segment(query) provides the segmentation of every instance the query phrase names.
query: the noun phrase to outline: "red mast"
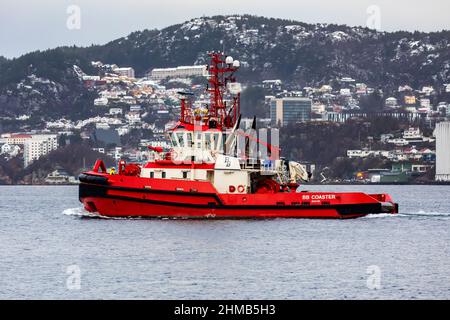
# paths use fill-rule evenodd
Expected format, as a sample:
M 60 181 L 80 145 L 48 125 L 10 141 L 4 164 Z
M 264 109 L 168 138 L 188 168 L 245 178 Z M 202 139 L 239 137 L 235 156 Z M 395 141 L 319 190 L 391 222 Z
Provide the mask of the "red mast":
M 207 52 L 211 60 L 207 68 L 208 85 L 206 91 L 210 97 L 210 102 L 207 115 L 203 116 L 199 115 L 193 116 L 192 104 L 189 98 L 193 93 L 182 92 L 178 92 L 181 96 L 181 109 L 180 122 L 185 123 L 193 124 L 194 120 L 199 120 L 205 125 L 211 125 L 214 123 L 214 127 L 226 129 L 234 126 L 240 114 L 240 87 L 236 80 L 234 73 L 239 69 L 240 65 L 239 61 L 234 59 L 230 56 L 226 56 L 220 52 Z M 229 105 L 225 100 L 229 101 Z
M 211 58 L 211 62 L 208 70 L 209 72 L 209 80 L 208 78 L 209 85 L 207 89 L 210 95 L 210 104 L 209 109 L 210 119 L 217 121 L 218 126 L 229 128 L 233 127 L 239 115 L 239 106 L 240 94 L 236 93 L 231 99 L 232 105 L 228 107 L 224 101 L 224 95 L 226 91 L 228 83 L 235 83 L 236 81 L 234 74 L 238 69 L 240 65 L 238 61 L 229 56 L 225 56 L 224 53 L 216 52 L 208 52 L 208 54 Z

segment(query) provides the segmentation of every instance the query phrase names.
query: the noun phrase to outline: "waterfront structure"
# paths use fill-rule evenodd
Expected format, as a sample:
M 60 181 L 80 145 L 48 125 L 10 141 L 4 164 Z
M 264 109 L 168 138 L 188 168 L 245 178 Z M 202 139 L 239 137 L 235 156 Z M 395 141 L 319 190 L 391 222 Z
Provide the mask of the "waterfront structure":
M 31 138 L 27 139 L 24 144 L 24 167 L 27 167 L 32 161 L 36 160 L 52 151 L 58 148 L 57 134 L 43 134 L 41 135 L 32 135 Z
M 77 184 L 78 180 L 73 176 L 71 176 L 66 172 L 65 171 L 60 169 L 57 169 L 52 172 L 48 174 L 45 180 L 45 183 L 50 184 Z
M 284 126 L 290 123 L 302 122 L 311 120 L 311 116 L 312 100 L 308 98 L 294 97 L 289 97 L 285 98 L 273 99 L 270 106 L 270 112 L 271 120 L 272 124 Z
M 168 78 L 185 78 L 199 76 L 206 76 L 206 65 L 195 65 L 193 66 L 181 66 L 173 68 L 155 68 L 150 72 L 149 77 L 154 80 L 160 80 Z
M 441 122 L 436 125 L 435 133 L 436 139 L 436 175 L 435 177 L 436 181 L 450 181 L 450 122 L 446 121 L 447 122 Z

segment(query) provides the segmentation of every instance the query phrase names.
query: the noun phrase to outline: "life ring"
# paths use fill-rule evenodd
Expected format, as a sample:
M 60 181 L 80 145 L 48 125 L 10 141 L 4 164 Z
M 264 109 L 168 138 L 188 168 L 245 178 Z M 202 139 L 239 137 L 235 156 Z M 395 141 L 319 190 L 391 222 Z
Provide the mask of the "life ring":
M 245 191 L 245 187 L 243 185 L 239 185 L 237 189 L 239 193 L 243 193 Z

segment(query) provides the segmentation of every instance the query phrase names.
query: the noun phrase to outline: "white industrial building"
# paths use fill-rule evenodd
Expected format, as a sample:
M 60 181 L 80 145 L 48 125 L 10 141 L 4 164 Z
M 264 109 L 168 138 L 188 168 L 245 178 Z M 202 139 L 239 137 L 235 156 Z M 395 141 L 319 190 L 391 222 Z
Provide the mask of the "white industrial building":
M 32 135 L 31 138 L 27 139 L 24 144 L 24 167 L 27 167 L 32 161 L 36 160 L 52 151 L 58 149 L 58 142 L 56 134 L 47 134 L 45 135 Z
M 133 68 L 131 67 L 123 67 L 121 68 L 114 68 L 113 71 L 117 74 L 121 76 L 124 76 L 130 78 L 135 78 L 135 72 Z
M 150 72 L 149 77 L 154 80 L 160 80 L 168 78 L 185 78 L 199 76 L 205 76 L 207 73 L 206 69 L 206 65 L 195 65 L 193 66 L 181 66 L 174 68 L 155 68 Z
M 441 122 L 436 125 L 435 133 L 436 139 L 436 181 L 450 181 L 450 122 Z

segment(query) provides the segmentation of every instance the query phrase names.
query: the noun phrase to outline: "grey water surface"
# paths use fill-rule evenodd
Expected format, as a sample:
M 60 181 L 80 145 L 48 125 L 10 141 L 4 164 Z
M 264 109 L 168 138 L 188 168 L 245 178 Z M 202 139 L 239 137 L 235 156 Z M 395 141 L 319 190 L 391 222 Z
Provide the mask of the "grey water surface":
M 77 186 L 0 186 L 0 299 L 269 299 L 450 299 L 450 186 L 307 186 L 309 190 L 336 191 L 389 192 L 400 205 L 400 215 L 369 216 L 353 220 L 276 219 L 268 220 L 146 220 L 88 218 L 78 201 Z

